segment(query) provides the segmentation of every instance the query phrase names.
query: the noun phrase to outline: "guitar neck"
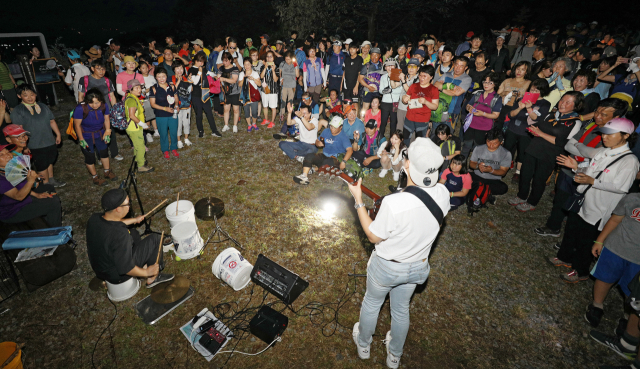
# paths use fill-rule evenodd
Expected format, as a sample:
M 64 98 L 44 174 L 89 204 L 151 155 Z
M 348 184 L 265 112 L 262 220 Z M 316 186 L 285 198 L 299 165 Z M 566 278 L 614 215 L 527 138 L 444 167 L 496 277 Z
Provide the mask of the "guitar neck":
M 361 185 L 362 192 L 367 196 L 371 198 L 374 202 L 380 199 L 381 197 L 374 192 L 363 185 Z M 349 184 L 354 185 L 358 182 L 356 181 L 355 181 L 350 177 L 346 174 L 342 172 L 338 174 L 339 177 Z

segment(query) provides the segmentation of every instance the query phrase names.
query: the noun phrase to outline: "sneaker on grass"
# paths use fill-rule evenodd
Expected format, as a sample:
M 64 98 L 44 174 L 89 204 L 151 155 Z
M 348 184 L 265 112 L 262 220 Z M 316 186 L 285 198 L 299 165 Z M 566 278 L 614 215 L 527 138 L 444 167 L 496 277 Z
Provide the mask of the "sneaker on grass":
M 399 367 L 400 359 L 401 358 L 394 355 L 389 351 L 389 347 L 391 339 L 392 339 L 391 333 L 392 332 L 388 331 L 384 340 L 383 341 L 386 347 L 387 356 L 386 363 L 388 368 L 390 368 L 395 369 Z
M 526 200 L 520 199 L 520 198 L 516 196 L 516 197 L 510 199 L 506 202 L 510 205 L 515 206 L 525 203 L 526 203 Z
M 516 206 L 516 210 L 517 210 L 520 212 L 526 212 L 535 210 L 535 206 L 532 205 L 527 202 L 525 202 Z
M 212 133 L 211 136 L 216 137 L 222 137 L 221 133 L 217 131 L 216 131 Z
M 282 139 L 286 139 L 287 137 L 287 135 L 282 133 L 275 133 L 274 135 L 273 133 L 273 138 L 276 139 L 280 140 Z
M 369 359 L 370 357 L 370 345 L 366 347 L 362 347 L 358 344 L 359 330 L 359 322 L 355 322 L 352 333 L 352 337 L 355 344 L 356 344 L 358 355 L 361 359 Z
M 599 324 L 604 314 L 604 313 L 603 309 L 596 307 L 592 304 L 589 304 L 587 308 L 586 312 L 584 316 L 586 320 L 592 327 L 596 328 Z
M 602 345 L 610 349 L 620 356 L 628 360 L 634 360 L 637 355 L 637 349 L 631 350 L 628 349 L 623 346 L 620 341 L 620 338 L 613 336 L 605 335 L 607 334 L 594 330 L 590 330 L 590 337 L 597 342 Z
M 553 237 L 557 238 L 560 237 L 560 230 L 553 230 L 545 226 L 543 227 L 539 227 L 534 229 L 534 231 L 537 235 L 542 236 L 546 236 Z
M 569 268 L 571 268 L 573 264 L 565 262 L 561 260 L 556 257 L 550 257 L 546 260 L 554 266 L 561 266 Z
M 295 182 L 298 184 L 304 185 L 308 185 L 309 183 L 308 177 L 306 175 L 302 174 L 293 177 L 294 182 Z
M 147 143 L 148 142 L 152 142 L 154 141 L 153 139 L 153 135 L 152 137 L 151 133 L 147 133 L 146 136 Z
M 303 163 L 304 161 L 304 157 L 302 156 L 296 156 L 295 158 L 298 162 Z
M 586 276 L 579 276 L 578 272 L 576 270 L 572 270 L 571 272 L 561 274 L 561 278 L 567 283 L 579 283 L 577 282 L 585 281 L 589 279 L 588 275 Z

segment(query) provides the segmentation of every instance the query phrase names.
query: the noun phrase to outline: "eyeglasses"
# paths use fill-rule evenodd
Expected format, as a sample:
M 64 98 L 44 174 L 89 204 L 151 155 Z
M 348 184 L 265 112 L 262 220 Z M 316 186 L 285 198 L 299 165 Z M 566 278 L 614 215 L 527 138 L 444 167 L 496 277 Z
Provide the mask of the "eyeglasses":
M 234 50 L 238 47 L 229 47 L 229 49 Z

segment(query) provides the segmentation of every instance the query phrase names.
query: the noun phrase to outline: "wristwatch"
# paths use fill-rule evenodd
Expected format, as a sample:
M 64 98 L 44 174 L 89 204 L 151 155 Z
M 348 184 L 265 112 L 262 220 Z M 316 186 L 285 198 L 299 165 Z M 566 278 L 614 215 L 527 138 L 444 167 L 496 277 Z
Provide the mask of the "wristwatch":
M 358 203 L 354 204 L 354 207 L 356 210 L 360 208 L 365 206 L 365 204 L 364 203 L 356 204 Z

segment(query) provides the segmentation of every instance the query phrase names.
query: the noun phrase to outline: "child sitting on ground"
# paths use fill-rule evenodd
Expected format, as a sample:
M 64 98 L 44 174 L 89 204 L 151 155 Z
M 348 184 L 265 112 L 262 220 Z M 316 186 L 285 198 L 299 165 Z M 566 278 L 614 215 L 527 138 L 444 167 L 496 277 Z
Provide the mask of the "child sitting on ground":
M 444 184 L 450 193 L 450 198 L 451 210 L 454 210 L 465 203 L 466 197 L 472 186 L 472 178 L 468 172 L 464 155 L 458 154 L 452 157 L 448 168 L 444 170 L 440 178 L 439 183 Z M 444 126 L 442 125 L 437 128 Z
M 457 155 L 461 154 L 461 147 L 460 138 L 452 136 L 450 127 L 445 124 L 440 124 L 436 129 L 434 135 L 433 142 L 441 147 L 442 157 L 443 155 L 444 160 L 443 164 L 440 169 L 441 173 L 449 168 L 450 160 Z

